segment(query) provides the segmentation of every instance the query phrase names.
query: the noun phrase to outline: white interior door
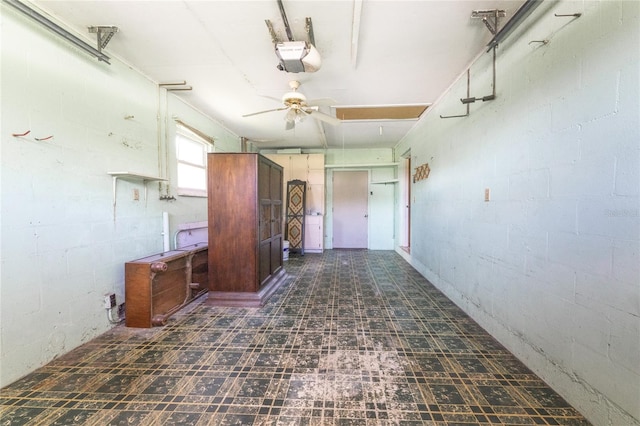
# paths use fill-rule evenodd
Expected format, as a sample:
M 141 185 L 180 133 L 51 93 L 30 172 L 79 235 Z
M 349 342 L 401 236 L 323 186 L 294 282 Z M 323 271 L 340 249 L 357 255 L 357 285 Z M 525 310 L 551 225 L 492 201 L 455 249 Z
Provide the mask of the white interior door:
M 333 248 L 368 248 L 368 171 L 333 171 Z

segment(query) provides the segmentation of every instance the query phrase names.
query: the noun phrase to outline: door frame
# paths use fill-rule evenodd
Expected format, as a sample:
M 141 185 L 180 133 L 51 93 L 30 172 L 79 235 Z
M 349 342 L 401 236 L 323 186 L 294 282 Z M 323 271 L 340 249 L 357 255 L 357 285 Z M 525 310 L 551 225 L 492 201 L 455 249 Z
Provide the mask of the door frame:
M 411 221 L 412 177 L 412 164 L 411 151 L 409 149 L 401 155 L 402 160 L 402 172 L 398 175 L 403 177 L 400 183 L 399 212 L 400 216 L 400 240 L 398 243 L 399 248 L 408 253 L 410 253 L 411 245 Z
M 371 170 L 367 168 L 349 167 L 347 168 L 339 168 L 327 170 L 326 177 L 327 186 L 326 187 L 326 201 L 325 205 L 327 206 L 325 222 L 326 229 L 325 231 L 325 235 L 327 239 L 325 242 L 325 248 L 329 249 L 333 249 L 334 221 L 333 212 L 334 208 L 333 199 L 333 187 L 334 177 L 333 173 L 338 172 L 367 172 L 367 200 L 369 194 L 371 178 Z M 371 228 L 370 230 L 370 219 L 367 222 L 367 249 L 369 249 Z M 368 199 L 367 204 L 367 216 L 371 218 L 371 207 Z

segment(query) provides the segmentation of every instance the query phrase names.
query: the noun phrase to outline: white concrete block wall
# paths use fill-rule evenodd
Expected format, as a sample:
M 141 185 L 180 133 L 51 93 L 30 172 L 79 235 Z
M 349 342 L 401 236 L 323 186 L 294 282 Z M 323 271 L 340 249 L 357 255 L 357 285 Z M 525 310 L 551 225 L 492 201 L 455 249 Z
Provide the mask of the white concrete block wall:
M 497 100 L 472 104 L 468 118 L 442 119 L 438 116 L 458 114 L 465 109 L 458 100 L 466 95 L 466 77 L 459 80 L 449 92 L 395 149 L 398 156 L 410 149 L 413 167 L 429 162 L 431 177 L 412 185 L 412 229 L 410 262 L 545 380 L 596 425 L 639 425 L 640 421 L 640 108 L 640 3 L 628 1 L 546 1 L 497 50 Z M 491 92 L 491 54 L 484 54 L 471 68 L 471 96 L 482 96 Z M 553 13 L 583 13 L 579 19 L 553 17 Z M 484 202 L 484 188 L 491 188 L 491 201 Z M 548 38 L 548 45 L 528 42 Z
M 322 151 L 325 155 L 325 165 L 352 164 L 388 163 L 393 162 L 393 151 L 389 149 L 376 148 L 378 149 L 329 149 Z
M 3 386 L 111 328 L 103 304 L 103 294 L 115 292 L 119 303 L 124 302 L 124 262 L 162 251 L 162 211 L 170 212 L 172 233 L 182 222 L 207 221 L 206 199 L 179 197 L 172 203 L 159 201 L 159 185 L 148 183 L 148 198 L 145 204 L 143 183 L 119 180 L 116 217 L 114 221 L 111 178 L 107 171 L 127 171 L 170 178 L 169 192 L 175 195 L 174 135 L 175 123 L 169 118 L 167 143 L 158 137 L 157 116 L 175 116 L 217 138 L 217 145 L 227 151 L 239 151 L 239 138 L 172 95 L 167 96 L 167 110 L 158 111 L 158 89 L 156 84 L 112 57 L 112 65 L 101 63 L 2 4 L 1 23 L 1 53 L 2 103 L 0 169 L 2 201 L 0 208 L 0 262 L 0 386 Z M 169 152 L 169 164 L 159 169 L 159 146 Z M 22 139 L 10 136 L 27 130 L 32 132 Z M 37 142 L 33 137 L 55 136 L 52 140 Z M 140 201 L 133 201 L 133 189 L 139 189 Z

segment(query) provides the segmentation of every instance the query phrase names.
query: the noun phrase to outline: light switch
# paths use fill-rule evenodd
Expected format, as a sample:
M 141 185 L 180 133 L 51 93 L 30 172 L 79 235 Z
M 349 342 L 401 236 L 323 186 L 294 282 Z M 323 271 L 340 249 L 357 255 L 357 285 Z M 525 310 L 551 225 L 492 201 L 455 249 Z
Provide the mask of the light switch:
M 484 195 L 484 200 L 485 202 L 489 202 L 490 200 L 490 190 L 489 188 L 485 188 Z

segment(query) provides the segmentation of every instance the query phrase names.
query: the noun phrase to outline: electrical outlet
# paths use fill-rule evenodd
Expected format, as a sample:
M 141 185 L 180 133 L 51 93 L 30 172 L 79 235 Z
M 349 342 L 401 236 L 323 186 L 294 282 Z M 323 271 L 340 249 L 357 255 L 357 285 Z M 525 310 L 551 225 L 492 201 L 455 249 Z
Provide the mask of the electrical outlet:
M 116 305 L 116 295 L 113 293 L 109 293 L 111 294 L 106 294 L 104 298 L 104 308 L 107 309 L 111 309 L 115 307 Z
M 118 305 L 118 318 L 124 318 L 125 314 L 125 303 L 120 303 L 122 304 Z
M 139 191 L 136 187 L 136 189 L 133 189 L 133 200 L 135 201 L 139 201 L 140 197 Z

